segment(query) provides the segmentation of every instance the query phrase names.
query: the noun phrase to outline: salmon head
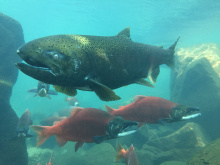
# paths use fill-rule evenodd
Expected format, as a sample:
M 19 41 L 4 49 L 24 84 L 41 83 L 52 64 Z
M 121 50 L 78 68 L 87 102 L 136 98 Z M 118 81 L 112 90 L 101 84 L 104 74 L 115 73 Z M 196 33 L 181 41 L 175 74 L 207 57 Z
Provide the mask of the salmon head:
M 106 135 L 102 136 L 97 136 L 93 137 L 94 142 L 99 143 L 100 143 L 105 140 L 112 139 L 125 136 L 134 133 L 138 130 L 138 123 L 134 121 L 130 121 L 124 120 L 118 117 L 115 117 L 107 124 L 106 129 Z
M 49 84 L 60 85 L 59 82 L 65 79 L 66 80 L 71 77 L 74 82 L 74 76 L 76 79 L 75 73 L 78 71 L 81 61 L 78 59 L 79 49 L 74 42 L 78 42 L 70 37 L 72 35 L 57 35 L 55 36 L 50 36 L 42 38 L 37 39 L 29 42 L 24 45 L 17 50 L 17 54 L 27 63 L 16 63 L 17 67 L 24 73 L 31 77 Z
M 173 122 L 174 121 L 185 120 L 197 117 L 201 115 L 202 114 L 197 112 L 201 110 L 197 107 L 190 107 L 182 105 L 178 104 L 180 105 L 175 106 L 171 111 L 170 116 Z

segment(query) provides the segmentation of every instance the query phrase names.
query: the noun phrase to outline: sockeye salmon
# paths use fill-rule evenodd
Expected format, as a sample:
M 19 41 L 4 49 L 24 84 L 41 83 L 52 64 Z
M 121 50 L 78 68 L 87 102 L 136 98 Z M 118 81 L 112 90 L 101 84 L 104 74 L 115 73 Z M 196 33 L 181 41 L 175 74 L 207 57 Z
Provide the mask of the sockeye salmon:
M 40 126 L 32 125 L 30 128 L 38 133 L 37 146 L 41 145 L 46 139 L 55 134 L 57 143 L 61 146 L 65 145 L 67 141 L 77 142 L 75 146 L 75 151 L 85 143 L 90 143 L 94 142 L 97 143 L 101 143 L 102 141 L 128 135 L 137 131 L 137 122 L 129 121 L 124 120 L 113 116 L 106 112 L 98 109 L 92 108 L 83 108 L 77 107 L 70 116 L 52 126 Z
M 145 123 L 150 123 L 155 124 L 161 121 L 172 122 L 180 121 L 181 120 L 185 120 L 196 117 L 202 115 L 199 113 L 197 113 L 200 109 L 196 107 L 192 107 L 179 104 L 170 101 L 159 97 L 158 97 L 136 96 L 135 101 L 132 103 L 125 106 L 121 106 L 118 110 L 116 110 L 107 106 L 106 107 L 107 111 L 111 114 L 115 116 L 119 116 L 126 120 L 134 121 L 142 123 L 140 125 L 140 126 Z
M 155 83 L 160 71 L 160 65 L 165 64 L 170 67 L 174 67 L 174 50 L 179 37 L 174 44 L 167 49 L 160 47 L 134 42 L 130 39 L 130 28 L 126 28 L 115 36 L 101 36 L 79 35 L 56 35 L 40 38 L 27 43 L 17 50 L 17 54 L 27 63 L 16 63 L 17 67 L 24 73 L 33 78 L 49 84 L 53 84 L 56 91 L 61 92 L 70 96 L 75 96 L 77 93 L 77 89 L 81 90 L 94 91 L 101 100 L 108 101 L 118 100 L 121 98 L 114 93 L 113 89 L 135 83 L 151 87 L 154 85 L 144 79 L 149 78 L 154 83 Z

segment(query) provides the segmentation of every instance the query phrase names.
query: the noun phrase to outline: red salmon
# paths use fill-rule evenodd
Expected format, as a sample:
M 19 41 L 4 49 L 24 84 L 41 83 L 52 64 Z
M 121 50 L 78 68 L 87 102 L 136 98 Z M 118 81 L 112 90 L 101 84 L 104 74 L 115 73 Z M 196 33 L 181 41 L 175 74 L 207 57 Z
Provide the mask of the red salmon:
M 111 114 L 115 116 L 121 116 L 123 119 L 128 120 L 135 121 L 143 123 L 158 123 L 158 121 L 162 119 L 168 122 L 170 122 L 182 120 L 182 118 L 191 114 L 195 111 L 196 111 L 200 110 L 198 108 L 188 107 L 183 105 L 177 104 L 168 100 L 158 97 L 137 96 L 134 102 L 125 106 L 120 107 L 118 110 L 113 109 L 107 106 L 106 107 L 107 111 Z
M 37 146 L 39 146 L 48 138 L 52 135 L 56 135 L 56 140 L 59 146 L 65 145 L 67 141 L 72 141 L 77 142 L 75 146 L 75 151 L 85 143 L 83 142 L 90 143 L 94 142 L 99 143 L 108 139 L 116 138 L 120 136 L 120 134 L 127 135 L 130 130 L 128 128 L 137 124 L 136 122 L 126 121 L 115 117 L 104 111 L 98 109 L 92 108 L 84 108 L 76 107 L 70 116 L 52 126 L 31 126 L 30 128 L 34 130 L 34 131 L 38 133 L 37 142 Z M 135 132 L 133 130 L 131 133 Z

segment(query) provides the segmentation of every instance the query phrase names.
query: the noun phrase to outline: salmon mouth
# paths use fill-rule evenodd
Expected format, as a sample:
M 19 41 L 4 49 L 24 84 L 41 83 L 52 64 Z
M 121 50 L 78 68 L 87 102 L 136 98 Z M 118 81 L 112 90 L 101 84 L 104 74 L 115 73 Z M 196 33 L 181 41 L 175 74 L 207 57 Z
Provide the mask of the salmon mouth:
M 52 83 L 54 78 L 57 76 L 51 68 L 39 61 L 35 59 L 29 55 L 28 55 L 24 52 L 18 49 L 17 52 L 17 54 L 21 57 L 24 62 L 20 63 L 16 63 L 17 68 L 25 74 L 33 78 L 44 82 L 50 84 Z

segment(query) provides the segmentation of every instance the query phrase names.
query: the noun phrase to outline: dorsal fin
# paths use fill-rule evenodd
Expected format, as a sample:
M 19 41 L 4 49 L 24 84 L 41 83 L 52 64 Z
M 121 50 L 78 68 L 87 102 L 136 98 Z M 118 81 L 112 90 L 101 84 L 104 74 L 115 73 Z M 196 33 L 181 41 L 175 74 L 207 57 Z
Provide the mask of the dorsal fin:
M 71 116 L 77 115 L 76 114 L 80 111 L 84 109 L 81 107 L 77 107 L 71 110 Z
M 134 149 L 133 144 L 131 144 L 129 151 L 133 151 Z
M 136 102 L 142 100 L 142 99 L 147 97 L 148 96 L 138 95 L 134 97 L 134 102 Z
M 123 36 L 129 38 L 130 38 L 130 27 L 128 27 L 126 28 L 120 32 L 119 32 L 117 36 Z
M 107 112 L 111 114 L 112 116 L 114 114 L 115 110 L 112 108 L 106 105 L 105 105 Z

